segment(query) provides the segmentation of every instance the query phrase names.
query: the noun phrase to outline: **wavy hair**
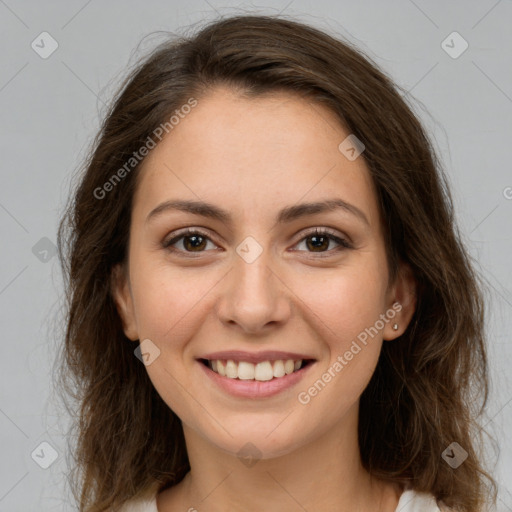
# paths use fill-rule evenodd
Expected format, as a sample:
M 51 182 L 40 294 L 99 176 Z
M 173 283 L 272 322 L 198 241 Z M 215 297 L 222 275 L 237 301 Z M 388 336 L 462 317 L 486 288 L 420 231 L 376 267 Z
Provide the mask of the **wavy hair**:
M 484 329 L 484 305 L 482 284 L 456 227 L 448 181 L 422 125 L 406 101 L 407 92 L 401 89 L 364 53 L 348 42 L 301 22 L 277 16 L 243 15 L 214 20 L 190 36 L 170 37 L 134 65 L 116 93 L 81 170 L 58 228 L 58 246 L 66 293 L 66 328 L 59 360 L 59 385 L 75 404 L 72 429 L 76 436 L 72 488 L 81 512 L 98 512 L 119 508 L 125 501 L 176 485 L 190 469 L 180 420 L 158 395 L 125 334 L 110 290 L 113 266 L 126 261 L 132 203 L 140 162 L 110 187 L 106 199 L 98 192 L 133 156 L 161 124 L 192 97 L 199 100 L 219 85 L 228 85 L 248 99 L 277 90 L 300 95 L 329 108 L 346 128 L 366 144 L 363 156 L 374 184 L 383 225 L 391 279 L 395 278 L 401 261 L 410 265 L 418 285 L 416 311 L 404 335 L 383 345 L 377 367 L 361 397 L 358 435 L 363 466 L 374 476 L 429 493 L 457 511 L 480 512 L 491 490 L 496 501 L 496 483 L 482 466 L 482 429 L 478 423 L 488 400 L 488 367 Z M 453 470 L 440 455 L 454 441 L 468 453 L 466 461 Z

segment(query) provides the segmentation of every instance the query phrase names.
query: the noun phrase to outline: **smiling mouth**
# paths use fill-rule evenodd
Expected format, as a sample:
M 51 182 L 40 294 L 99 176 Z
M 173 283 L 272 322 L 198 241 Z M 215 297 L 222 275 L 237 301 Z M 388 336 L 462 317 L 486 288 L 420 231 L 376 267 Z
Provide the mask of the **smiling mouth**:
M 299 371 L 315 361 L 313 359 L 297 360 L 289 359 L 285 360 L 263 361 L 256 364 L 244 361 L 224 360 L 217 360 L 199 359 L 199 361 L 211 370 L 221 376 L 232 379 L 262 381 L 268 381 L 281 378 L 285 376 Z

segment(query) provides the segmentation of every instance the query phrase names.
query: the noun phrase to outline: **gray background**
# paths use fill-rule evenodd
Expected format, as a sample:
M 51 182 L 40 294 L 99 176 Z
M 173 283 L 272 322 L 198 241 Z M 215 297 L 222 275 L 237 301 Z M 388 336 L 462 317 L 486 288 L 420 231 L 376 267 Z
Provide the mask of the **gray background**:
M 498 439 L 496 445 L 488 445 L 487 452 L 492 462 L 500 452 L 494 473 L 500 484 L 498 511 L 512 511 L 512 440 L 508 430 L 512 424 L 511 330 L 512 326 L 512 282 L 511 263 L 512 176 L 510 164 L 510 143 L 512 135 L 511 0 L 455 1 L 396 0 L 387 2 L 359 1 L 296 0 L 259 5 L 211 0 L 122 2 L 118 0 L 107 2 L 76 0 L 43 2 L 0 0 L 0 40 L 2 49 L 0 70 L 1 154 L 0 222 L 3 249 L 0 253 L 0 311 L 3 335 L 0 377 L 0 511 L 33 511 L 76 510 L 65 484 L 67 470 L 65 433 L 69 420 L 52 391 L 52 366 L 60 330 L 55 320 L 62 296 L 62 284 L 57 258 L 52 252 L 56 239 L 56 227 L 73 176 L 97 130 L 100 116 L 130 61 L 162 40 L 155 36 L 144 39 L 137 54 L 133 53 L 143 36 L 156 31 L 182 32 L 187 26 L 223 15 L 245 12 L 271 14 L 280 12 L 352 40 L 413 95 L 417 112 L 429 130 L 450 177 L 461 232 L 478 267 L 489 283 L 487 324 L 492 385 L 486 428 Z M 31 47 L 32 41 L 42 46 L 40 34 L 46 30 L 58 43 L 58 49 L 45 60 Z M 468 42 L 468 50 L 453 59 L 462 48 L 460 40 L 448 38 L 452 56 L 443 49 L 442 42 L 455 30 Z M 58 456 L 46 470 L 39 465 L 52 462 L 52 449 Z M 49 39 L 45 39 L 45 52 L 50 48 Z

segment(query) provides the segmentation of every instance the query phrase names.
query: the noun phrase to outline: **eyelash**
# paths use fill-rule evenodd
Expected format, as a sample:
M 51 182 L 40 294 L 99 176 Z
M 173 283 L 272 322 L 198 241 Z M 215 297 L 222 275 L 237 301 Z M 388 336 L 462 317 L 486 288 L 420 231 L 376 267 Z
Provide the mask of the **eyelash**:
M 314 230 L 305 234 L 303 238 L 299 240 L 299 243 L 312 236 L 326 236 L 331 240 L 339 244 L 340 246 L 334 249 L 316 253 L 308 251 L 297 251 L 300 252 L 309 252 L 312 254 L 318 254 L 320 258 L 331 256 L 333 252 L 337 252 L 354 247 L 345 239 L 341 238 L 333 231 L 327 228 L 315 228 Z M 191 251 L 185 251 L 171 247 L 174 244 L 178 241 L 189 236 L 198 235 L 208 240 L 213 242 L 208 235 L 200 230 L 194 228 L 194 229 L 189 228 L 185 231 L 178 234 L 172 238 L 163 242 L 161 246 L 173 253 L 179 252 L 191 255 L 195 253 Z M 198 251 L 198 254 L 206 251 Z M 185 256 L 188 257 L 198 257 L 196 256 Z M 321 255 L 326 253 L 331 253 L 331 254 Z

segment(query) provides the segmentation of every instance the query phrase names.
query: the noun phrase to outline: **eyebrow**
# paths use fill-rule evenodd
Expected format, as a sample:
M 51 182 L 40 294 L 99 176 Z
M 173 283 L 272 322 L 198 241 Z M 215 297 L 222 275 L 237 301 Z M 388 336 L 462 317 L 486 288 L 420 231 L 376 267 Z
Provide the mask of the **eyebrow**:
M 276 224 L 284 224 L 308 215 L 338 210 L 340 209 L 350 213 L 369 226 L 371 226 L 365 214 L 357 207 L 339 198 L 335 198 L 317 202 L 303 203 L 286 207 L 280 210 L 276 217 Z M 233 223 L 232 215 L 227 211 L 213 204 L 201 201 L 185 200 L 169 200 L 160 204 L 149 213 L 145 223 L 167 211 L 177 210 L 217 220 L 231 227 Z

